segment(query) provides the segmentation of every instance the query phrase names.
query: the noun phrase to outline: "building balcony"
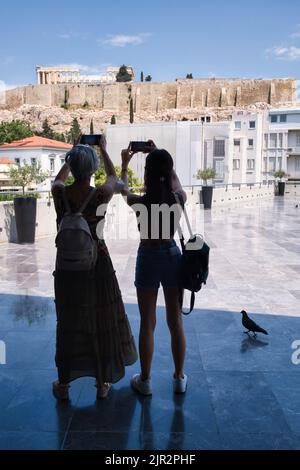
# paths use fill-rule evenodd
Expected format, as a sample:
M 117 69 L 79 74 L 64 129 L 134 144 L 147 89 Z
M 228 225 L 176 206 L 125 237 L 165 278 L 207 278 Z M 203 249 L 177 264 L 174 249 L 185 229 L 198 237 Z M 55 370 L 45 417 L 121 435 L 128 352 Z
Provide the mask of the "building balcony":
M 299 146 L 291 147 L 290 146 L 287 150 L 289 155 L 300 155 L 300 144 Z

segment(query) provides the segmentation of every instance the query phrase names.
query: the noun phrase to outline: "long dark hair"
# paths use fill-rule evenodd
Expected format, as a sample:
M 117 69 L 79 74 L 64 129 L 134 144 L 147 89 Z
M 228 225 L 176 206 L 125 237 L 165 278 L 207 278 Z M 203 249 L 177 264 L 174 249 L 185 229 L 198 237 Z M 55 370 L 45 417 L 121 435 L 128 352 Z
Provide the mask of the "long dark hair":
M 174 164 L 171 156 L 165 149 L 156 149 L 149 154 L 146 159 L 145 176 L 146 198 L 151 203 L 160 203 L 169 201 L 172 190 L 172 184 L 173 168 Z

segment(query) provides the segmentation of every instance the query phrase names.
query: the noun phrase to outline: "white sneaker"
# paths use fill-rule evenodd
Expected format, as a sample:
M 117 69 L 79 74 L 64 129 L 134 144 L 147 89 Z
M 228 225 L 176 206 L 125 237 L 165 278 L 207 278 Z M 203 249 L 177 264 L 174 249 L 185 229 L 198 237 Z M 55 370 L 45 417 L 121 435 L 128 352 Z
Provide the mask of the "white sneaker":
M 177 394 L 185 393 L 187 388 L 187 375 L 184 374 L 183 377 L 179 378 L 174 378 L 173 376 L 173 389 L 174 393 L 179 393 Z
M 143 395 L 152 395 L 152 385 L 151 380 L 150 378 L 144 381 L 141 378 L 140 374 L 136 374 L 132 377 L 131 381 L 131 385 L 133 389 Z

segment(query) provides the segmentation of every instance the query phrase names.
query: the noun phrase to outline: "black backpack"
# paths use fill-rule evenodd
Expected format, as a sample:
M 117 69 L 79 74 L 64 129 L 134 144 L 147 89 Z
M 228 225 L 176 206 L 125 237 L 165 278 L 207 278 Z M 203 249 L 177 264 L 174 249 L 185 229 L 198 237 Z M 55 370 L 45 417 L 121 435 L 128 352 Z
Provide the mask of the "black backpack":
M 209 256 L 210 248 L 205 242 L 202 236 L 193 234 L 191 227 L 184 205 L 181 195 L 175 193 L 175 198 L 178 204 L 180 204 L 182 208 L 188 228 L 190 234 L 190 238 L 186 244 L 184 242 L 184 237 L 180 225 L 178 230 L 180 237 L 180 241 L 182 249 L 181 286 L 182 292 L 181 299 L 181 309 L 183 302 L 183 290 L 185 289 L 191 291 L 190 310 L 187 312 L 181 311 L 185 315 L 190 314 L 194 308 L 195 297 L 195 293 L 201 290 L 203 284 L 206 284 L 209 272 Z

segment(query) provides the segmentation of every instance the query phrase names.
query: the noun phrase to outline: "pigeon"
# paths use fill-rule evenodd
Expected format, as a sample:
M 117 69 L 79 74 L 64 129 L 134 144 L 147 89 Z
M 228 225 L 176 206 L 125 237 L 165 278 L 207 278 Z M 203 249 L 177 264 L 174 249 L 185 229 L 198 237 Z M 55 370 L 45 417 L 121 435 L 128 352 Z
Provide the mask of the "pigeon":
M 243 316 L 242 321 L 242 325 L 249 331 L 244 332 L 245 334 L 249 334 L 250 330 L 254 335 L 252 336 L 256 337 L 256 333 L 262 333 L 266 335 L 268 335 L 268 332 L 255 323 L 254 321 L 250 319 L 245 310 L 242 310 L 241 312 Z

